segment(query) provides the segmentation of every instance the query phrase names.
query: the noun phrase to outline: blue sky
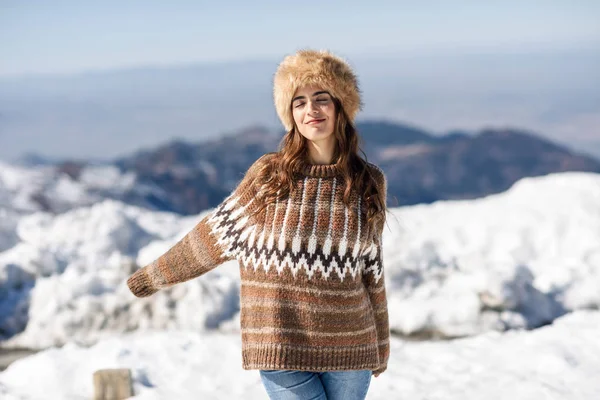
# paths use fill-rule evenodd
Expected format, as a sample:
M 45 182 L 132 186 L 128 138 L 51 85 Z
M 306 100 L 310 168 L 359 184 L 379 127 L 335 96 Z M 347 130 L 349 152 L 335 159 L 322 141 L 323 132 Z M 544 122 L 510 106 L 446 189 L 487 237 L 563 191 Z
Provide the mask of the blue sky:
M 329 48 L 344 55 L 392 54 L 418 52 L 518 51 L 532 49 L 561 49 L 577 47 L 590 47 L 600 44 L 600 1 L 570 1 L 516 1 L 510 0 L 491 2 L 461 1 L 324 1 L 320 2 L 214 1 L 86 1 L 0 1 L 0 75 L 17 75 L 33 73 L 63 73 L 137 66 L 160 65 L 279 57 L 301 47 Z

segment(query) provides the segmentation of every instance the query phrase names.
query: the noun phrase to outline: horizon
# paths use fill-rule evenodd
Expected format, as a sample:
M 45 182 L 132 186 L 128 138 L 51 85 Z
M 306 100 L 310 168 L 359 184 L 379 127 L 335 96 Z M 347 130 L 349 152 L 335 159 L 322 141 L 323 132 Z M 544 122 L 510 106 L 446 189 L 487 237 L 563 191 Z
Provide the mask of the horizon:
M 274 129 L 266 126 L 256 125 L 250 125 L 232 131 L 220 132 L 213 136 L 193 140 L 189 138 L 175 137 L 166 138 L 163 142 L 156 143 L 155 145 L 142 147 L 104 158 L 84 156 L 80 158 L 73 156 L 54 156 L 36 152 L 27 152 L 20 154 L 12 159 L 6 159 L 0 156 L 0 162 L 9 163 L 17 163 L 29 159 L 40 159 L 44 162 L 56 163 L 65 162 L 84 162 L 92 164 L 97 163 L 101 164 L 110 163 L 122 158 L 126 158 L 140 152 L 153 151 L 160 147 L 168 146 L 174 143 L 183 143 L 187 145 L 196 145 L 226 137 L 240 135 L 249 130 L 264 130 L 271 134 L 281 133 L 283 135 L 283 129 Z M 570 146 L 566 143 L 546 137 L 538 132 L 515 126 L 484 126 L 475 130 L 453 129 L 437 133 L 429 131 L 421 126 L 407 122 L 381 118 L 357 119 L 357 125 L 368 123 L 383 124 L 388 124 L 400 127 L 405 127 L 423 131 L 427 135 L 438 138 L 458 134 L 474 137 L 490 131 L 495 132 L 508 131 L 535 137 L 540 140 L 546 141 L 563 148 L 575 155 L 585 156 L 600 161 L 600 151 L 592 151 Z
M 495 47 L 492 52 L 485 46 L 456 49 L 410 49 L 397 52 L 384 52 L 374 53 L 364 52 L 344 54 L 336 53 L 352 64 L 358 61 L 371 60 L 387 60 L 417 58 L 462 57 L 473 57 L 490 55 L 511 57 L 526 54 L 530 55 L 587 54 L 600 56 L 600 34 L 597 42 L 581 43 L 559 47 L 551 47 L 538 43 L 530 43 L 525 47 Z M 194 60 L 170 64 L 157 62 L 131 65 L 118 65 L 106 67 L 95 67 L 74 71 L 22 72 L 11 74 L 0 74 L 0 82 L 16 82 L 26 79 L 49 78 L 63 78 L 120 73 L 173 70 L 182 70 L 200 68 L 213 68 L 219 66 L 225 66 L 247 64 L 278 63 L 289 52 L 278 57 L 274 56 L 259 56 L 235 59 L 204 60 Z M 333 51 L 329 48 L 322 49 Z

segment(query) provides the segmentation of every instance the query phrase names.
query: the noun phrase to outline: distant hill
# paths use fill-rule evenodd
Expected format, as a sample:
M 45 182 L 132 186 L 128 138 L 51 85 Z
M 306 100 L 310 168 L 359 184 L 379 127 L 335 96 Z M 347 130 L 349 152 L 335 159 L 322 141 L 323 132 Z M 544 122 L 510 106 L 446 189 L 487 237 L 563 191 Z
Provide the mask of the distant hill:
M 385 170 L 388 178 L 390 196 L 396 196 L 399 205 L 431 202 L 437 200 L 474 198 L 506 190 L 515 182 L 523 177 L 540 176 L 555 172 L 572 171 L 600 172 L 600 161 L 586 155 L 576 154 L 565 147 L 528 132 L 517 130 L 484 130 L 472 135 L 457 133 L 439 137 L 423 137 L 410 143 L 401 138 L 394 144 L 393 138 L 387 141 L 388 145 L 379 145 L 369 142 L 368 132 L 376 130 L 375 124 L 369 126 L 369 131 L 361 130 L 369 149 L 368 156 Z M 400 126 L 394 132 L 387 124 L 385 129 L 391 137 L 402 135 L 405 130 Z
M 443 136 L 433 135 L 424 130 L 406 125 L 381 121 L 369 121 L 357 124 L 368 160 L 382 167 L 388 178 L 389 205 L 394 206 L 433 202 L 437 200 L 475 198 L 504 191 L 521 178 L 566 171 L 600 172 L 600 162 L 590 156 L 577 154 L 562 146 L 529 132 L 513 129 L 487 129 L 476 133 L 452 132 Z M 30 203 L 39 203 L 41 209 L 52 211 L 63 211 L 73 206 L 95 202 L 103 198 L 111 198 L 152 209 L 176 212 L 182 214 L 194 214 L 217 205 L 233 189 L 249 166 L 264 153 L 276 150 L 283 133 L 276 133 L 255 125 L 220 138 L 197 143 L 176 140 L 155 148 L 143 150 L 110 162 L 110 173 L 116 184 L 102 180 L 102 168 L 80 161 L 68 161 L 56 162 L 51 169 L 48 160 L 43 160 L 43 169 L 52 173 L 51 183 L 68 178 L 73 186 L 79 183 L 76 201 L 68 192 L 63 202 L 58 188 L 50 190 L 39 173 L 35 175 L 38 185 L 34 190 L 27 186 L 28 191 L 35 194 Z M 36 160 L 35 155 L 28 155 L 28 162 Z M 26 209 L 33 208 L 28 202 Z

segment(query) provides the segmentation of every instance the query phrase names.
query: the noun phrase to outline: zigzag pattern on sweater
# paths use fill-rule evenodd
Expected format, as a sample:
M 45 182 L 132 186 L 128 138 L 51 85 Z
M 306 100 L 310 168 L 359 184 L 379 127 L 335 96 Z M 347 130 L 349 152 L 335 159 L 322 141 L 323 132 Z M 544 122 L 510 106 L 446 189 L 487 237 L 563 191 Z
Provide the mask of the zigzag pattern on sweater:
M 265 230 L 257 225 L 248 225 L 249 217 L 243 213 L 251 204 L 255 197 L 245 205 L 237 206 L 242 193 L 236 197 L 233 193 L 215 209 L 208 220 L 212 233 L 226 256 L 238 259 L 245 268 L 263 268 L 266 272 L 274 265 L 279 275 L 286 268 L 290 269 L 294 278 L 302 268 L 310 279 L 318 269 L 323 279 L 328 279 L 331 273 L 335 273 L 343 281 L 348 272 L 353 279 L 360 279 L 363 274 L 372 273 L 377 283 L 383 274 L 380 249 L 374 241 L 361 249 L 360 234 L 360 221 L 358 221 L 358 233 L 350 253 L 347 240 L 348 208 L 345 209 L 345 218 L 344 235 L 338 244 L 336 253 L 331 251 L 333 244 L 331 238 L 331 220 L 324 246 L 318 245 L 316 235 L 316 217 L 313 223 L 312 235 L 308 239 L 303 241 L 299 234 L 302 218 L 300 218 L 296 228 L 296 234 L 290 241 L 281 233 L 276 240 L 273 227 L 265 241 Z M 286 210 L 291 209 L 289 197 Z M 360 214 L 360 198 L 358 199 L 358 209 Z M 278 200 L 275 205 L 275 213 L 279 205 Z M 283 226 L 287 223 L 287 211 Z M 319 178 L 319 189 L 321 183 Z

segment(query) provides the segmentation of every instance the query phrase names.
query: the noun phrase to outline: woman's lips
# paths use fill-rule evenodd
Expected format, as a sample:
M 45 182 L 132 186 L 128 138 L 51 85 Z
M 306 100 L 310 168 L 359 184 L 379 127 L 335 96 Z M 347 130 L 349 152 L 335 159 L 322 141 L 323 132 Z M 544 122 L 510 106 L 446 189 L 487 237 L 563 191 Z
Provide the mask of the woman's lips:
M 307 123 L 307 124 L 314 125 L 324 121 L 326 119 L 318 119 L 316 120 L 312 120 Z

